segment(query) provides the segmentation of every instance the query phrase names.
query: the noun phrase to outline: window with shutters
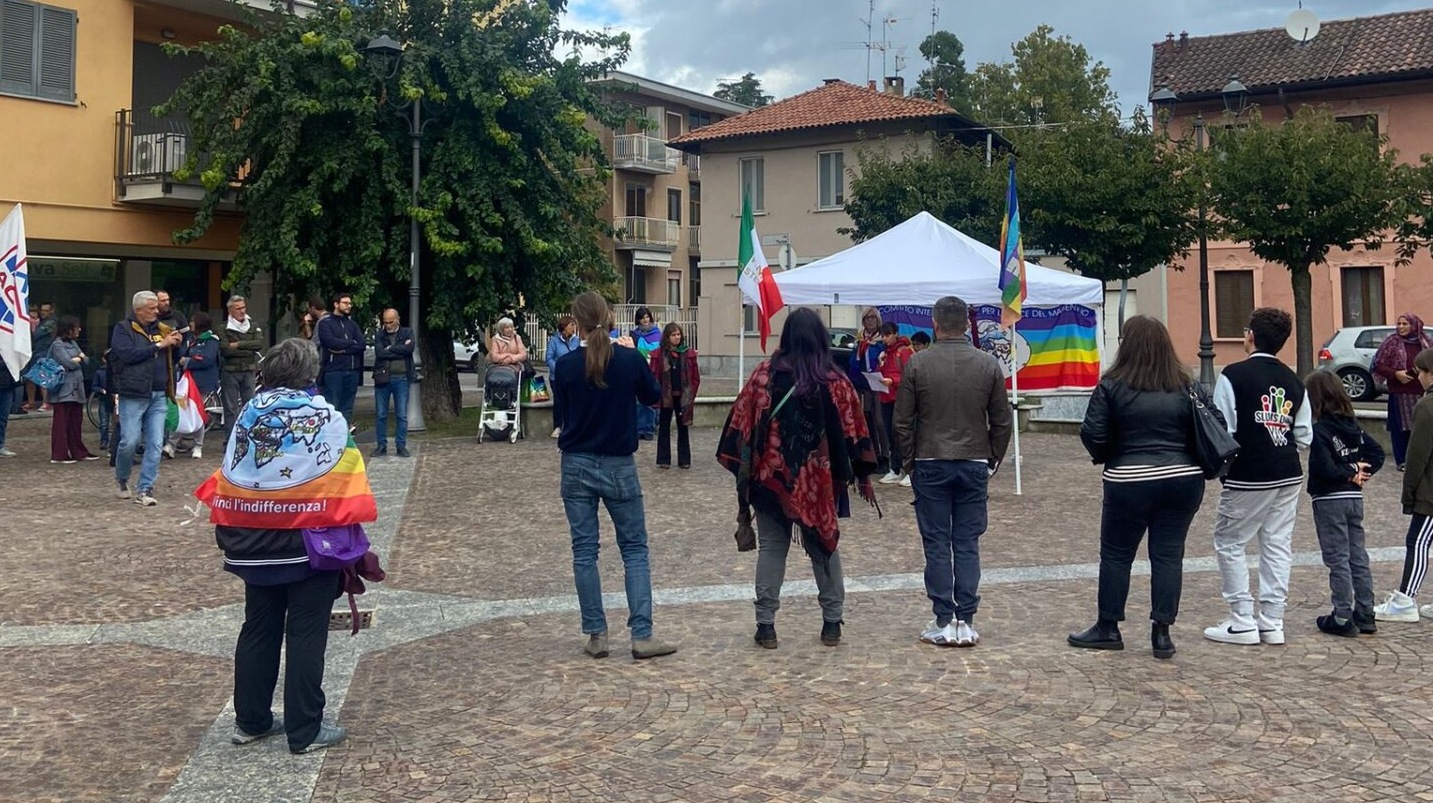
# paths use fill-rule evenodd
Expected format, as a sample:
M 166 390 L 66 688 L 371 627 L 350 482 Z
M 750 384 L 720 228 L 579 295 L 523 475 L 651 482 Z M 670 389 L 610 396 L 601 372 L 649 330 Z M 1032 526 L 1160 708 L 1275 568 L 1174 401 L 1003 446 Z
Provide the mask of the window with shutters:
M 750 198 L 752 213 L 764 213 L 764 158 L 746 158 L 739 161 L 739 179 L 741 198 Z
M 71 102 L 75 100 L 75 53 L 77 16 L 74 10 L 15 0 L 0 0 L 0 93 Z
M 674 189 L 668 188 L 667 193 L 668 203 L 667 220 L 680 225 L 682 216 L 682 195 L 680 189 Z
M 818 205 L 820 209 L 838 209 L 844 207 L 844 160 L 842 151 L 818 153 Z
M 1216 325 L 1215 338 L 1242 339 L 1244 331 L 1255 305 L 1254 292 L 1254 272 L 1250 270 L 1229 270 L 1214 272 L 1215 315 Z

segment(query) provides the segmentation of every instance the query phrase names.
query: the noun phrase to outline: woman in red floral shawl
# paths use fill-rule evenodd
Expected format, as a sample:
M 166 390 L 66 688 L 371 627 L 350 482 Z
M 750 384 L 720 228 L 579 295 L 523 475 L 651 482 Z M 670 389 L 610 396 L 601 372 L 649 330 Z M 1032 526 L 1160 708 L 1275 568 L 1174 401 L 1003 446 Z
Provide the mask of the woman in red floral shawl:
M 856 484 L 862 497 L 876 506 L 870 475 L 876 469 L 876 457 L 857 394 L 851 384 L 831 360 L 827 330 L 813 310 L 799 307 L 787 317 L 778 351 L 756 368 L 736 399 L 721 436 L 716 458 L 735 475 L 740 507 L 738 537 L 739 549 L 751 549 L 751 508 L 755 508 L 756 534 L 759 547 L 755 577 L 756 643 L 766 649 L 778 647 L 774 624 L 790 543 L 795 532 L 812 562 L 823 619 L 821 642 L 830 647 L 840 643 L 845 588 L 838 549 L 838 517 L 849 517 L 848 487 Z

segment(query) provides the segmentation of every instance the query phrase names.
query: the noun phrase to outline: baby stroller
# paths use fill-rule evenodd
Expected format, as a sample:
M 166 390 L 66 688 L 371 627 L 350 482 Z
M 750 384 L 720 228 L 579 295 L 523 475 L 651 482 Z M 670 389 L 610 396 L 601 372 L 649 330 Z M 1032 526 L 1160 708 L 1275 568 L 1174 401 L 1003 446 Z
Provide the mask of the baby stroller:
M 485 375 L 483 399 L 480 415 L 478 438 L 480 444 L 486 435 L 489 440 L 500 440 L 505 438 L 514 444 L 521 436 L 519 401 L 521 373 L 520 366 L 504 365 L 490 365 Z

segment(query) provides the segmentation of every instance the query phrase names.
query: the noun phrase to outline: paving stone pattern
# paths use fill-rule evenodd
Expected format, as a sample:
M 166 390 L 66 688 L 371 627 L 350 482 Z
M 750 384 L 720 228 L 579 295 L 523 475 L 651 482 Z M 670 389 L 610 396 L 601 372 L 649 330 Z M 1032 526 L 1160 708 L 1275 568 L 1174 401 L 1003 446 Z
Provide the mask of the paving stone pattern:
M 228 744 L 232 646 L 242 615 L 239 581 L 220 571 L 211 531 L 185 507 L 188 492 L 218 459 L 165 461 L 154 509 L 114 499 L 110 471 L 100 463 L 50 466 L 42 424 L 21 420 L 9 441 L 22 457 L 0 461 L 0 726 L 0 801 L 457 801 L 478 800 L 769 801 L 1042 800 L 1269 801 L 1433 799 L 1430 690 L 1422 655 L 1433 650 L 1433 625 L 1383 625 L 1379 636 L 1343 640 L 1316 633 L 1312 619 L 1327 610 L 1327 585 L 1306 505 L 1300 516 L 1285 647 L 1237 647 L 1207 643 L 1198 633 L 1223 615 L 1210 541 L 1217 486 L 1213 486 L 1190 536 L 1177 657 L 1158 662 L 1149 655 L 1146 572 L 1136 566 L 1123 652 L 1079 651 L 1063 643 L 1093 615 L 1101 483 L 1073 437 L 1026 435 L 1025 496 L 1015 497 L 1010 465 L 993 483 L 978 648 L 939 649 L 916 642 L 930 609 L 921 587 L 921 553 L 907 488 L 881 486 L 882 519 L 861 504 L 842 530 L 848 592 L 844 642 L 834 649 L 819 644 L 820 615 L 804 554 L 792 550 L 775 652 L 751 642 L 753 554 L 733 550 L 735 503 L 730 477 L 710 460 L 716 433 L 697 431 L 693 470 L 657 470 L 651 443 L 641 447 L 660 636 L 681 642 L 679 654 L 642 663 L 628 657 L 619 558 L 605 524 L 602 563 L 614 655 L 598 662 L 582 655 L 566 527 L 557 493 L 557 454 L 551 440 L 478 445 L 467 439 L 421 443 L 416 461 L 379 460 L 369 467 L 383 515 L 371 530 L 391 577 L 361 601 L 377 611 L 375 627 L 354 638 L 334 633 L 328 655 L 329 712 L 351 731 L 345 745 L 297 758 L 273 740 L 240 748 Z M 1380 594 L 1396 583 L 1406 521 L 1398 509 L 1396 473 L 1368 489 L 1368 527 Z

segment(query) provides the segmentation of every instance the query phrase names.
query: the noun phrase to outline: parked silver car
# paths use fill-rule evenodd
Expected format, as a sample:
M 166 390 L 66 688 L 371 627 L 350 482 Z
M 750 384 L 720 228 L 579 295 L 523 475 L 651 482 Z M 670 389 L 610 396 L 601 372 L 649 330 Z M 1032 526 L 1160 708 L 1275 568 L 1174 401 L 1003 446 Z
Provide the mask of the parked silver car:
M 1334 371 L 1340 378 L 1349 396 L 1355 401 L 1371 401 L 1387 391 L 1385 380 L 1373 376 L 1370 368 L 1373 357 L 1382 341 L 1396 330 L 1390 326 L 1363 326 L 1359 327 L 1347 327 L 1337 330 L 1323 346 L 1318 355 L 1319 369 Z

